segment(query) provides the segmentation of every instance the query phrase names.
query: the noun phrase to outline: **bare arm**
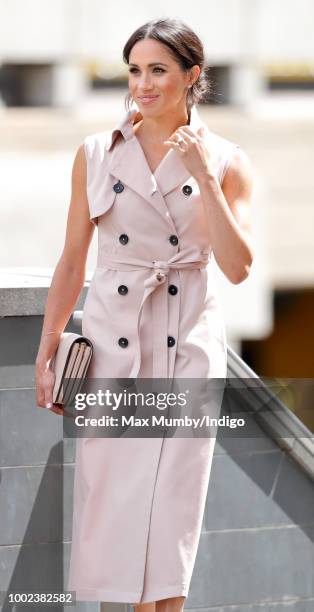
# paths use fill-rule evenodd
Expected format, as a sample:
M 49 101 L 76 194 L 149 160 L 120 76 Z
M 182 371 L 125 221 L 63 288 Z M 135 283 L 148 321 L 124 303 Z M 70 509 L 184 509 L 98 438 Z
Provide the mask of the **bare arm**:
M 51 379 L 49 375 L 45 377 L 50 362 L 58 346 L 60 335 L 66 326 L 84 284 L 86 261 L 89 247 L 95 227 L 90 220 L 86 190 L 86 159 L 83 145 L 81 145 L 76 154 L 73 165 L 72 174 L 72 189 L 67 221 L 65 241 L 62 253 L 55 270 L 47 298 L 41 338 L 36 359 L 37 404 L 42 407 L 51 401 Z M 49 331 L 56 331 L 59 333 L 46 335 Z M 47 386 L 47 378 L 50 383 L 49 390 Z
M 251 235 L 251 198 L 253 187 L 253 168 L 247 155 L 240 147 L 234 151 L 221 186 L 212 165 L 210 147 L 206 146 L 204 139 L 204 126 L 199 127 L 196 134 L 187 125 L 178 128 L 170 138 L 164 142 L 177 151 L 187 169 L 198 183 L 206 217 L 207 225 L 210 241 L 215 258 L 221 270 L 232 283 L 239 284 L 248 276 L 253 259 L 253 253 Z M 179 143 L 177 140 L 180 135 Z
M 211 234 L 211 242 L 216 261 L 221 269 L 230 281 L 235 284 L 241 283 L 248 275 L 253 259 L 253 250 L 251 236 L 251 198 L 253 186 L 253 172 L 251 162 L 243 150 L 234 152 L 221 187 L 216 176 L 207 176 L 199 183 L 201 196 L 206 206 L 209 230 Z

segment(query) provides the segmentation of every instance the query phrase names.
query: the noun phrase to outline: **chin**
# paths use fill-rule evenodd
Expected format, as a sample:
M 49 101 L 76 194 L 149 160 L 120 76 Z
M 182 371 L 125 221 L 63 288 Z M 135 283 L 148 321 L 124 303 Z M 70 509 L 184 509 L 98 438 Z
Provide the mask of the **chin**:
M 139 110 L 143 116 L 151 117 L 158 116 L 162 115 L 165 110 L 164 111 L 162 107 L 151 108 L 147 107 L 144 105 L 137 105 L 139 109 Z

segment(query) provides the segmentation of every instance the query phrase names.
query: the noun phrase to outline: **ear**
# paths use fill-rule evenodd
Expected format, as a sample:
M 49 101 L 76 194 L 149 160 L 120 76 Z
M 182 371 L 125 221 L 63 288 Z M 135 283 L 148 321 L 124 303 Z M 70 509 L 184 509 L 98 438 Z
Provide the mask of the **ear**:
M 200 66 L 196 64 L 190 69 L 190 70 L 188 74 L 188 78 L 192 77 L 192 82 L 188 82 L 187 85 L 187 89 L 188 89 L 194 85 L 194 84 L 197 80 L 201 72 Z

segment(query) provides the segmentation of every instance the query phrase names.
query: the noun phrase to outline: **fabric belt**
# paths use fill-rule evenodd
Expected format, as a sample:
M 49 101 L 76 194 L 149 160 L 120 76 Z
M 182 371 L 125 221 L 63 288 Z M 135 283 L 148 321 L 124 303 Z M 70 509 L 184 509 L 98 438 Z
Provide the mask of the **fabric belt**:
M 152 295 L 153 339 L 153 378 L 173 378 L 175 358 L 171 359 L 171 366 L 168 358 L 172 351 L 176 352 L 176 345 L 168 348 L 168 286 L 167 279 L 170 270 L 187 270 L 198 269 L 206 267 L 209 261 L 208 253 L 200 253 L 200 259 L 192 259 L 188 252 L 180 251 L 168 260 L 157 260 L 151 261 L 135 258 L 129 258 L 125 260 L 109 256 L 101 251 L 98 256 L 97 267 L 103 267 L 113 270 L 140 270 L 144 268 L 153 269 L 153 273 L 144 281 L 144 291 L 137 318 L 137 331 L 135 360 L 129 374 L 129 378 L 137 378 L 141 365 L 140 323 L 143 307 L 149 295 Z M 171 331 L 177 344 L 178 337 L 180 314 L 180 299 L 174 299 L 173 304 L 175 311 L 175 329 Z

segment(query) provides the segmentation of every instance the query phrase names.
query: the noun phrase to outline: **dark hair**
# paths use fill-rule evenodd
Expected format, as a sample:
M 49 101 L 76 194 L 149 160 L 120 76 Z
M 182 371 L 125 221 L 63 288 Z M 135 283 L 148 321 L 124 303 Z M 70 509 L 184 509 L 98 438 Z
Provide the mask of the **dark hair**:
M 192 106 L 202 100 L 210 90 L 210 83 L 204 69 L 204 52 L 202 42 L 193 30 L 179 19 L 162 18 L 150 21 L 136 29 L 127 41 L 123 49 L 123 61 L 128 65 L 130 53 L 133 47 L 138 41 L 146 39 L 153 39 L 167 46 L 174 58 L 184 71 L 188 71 L 192 66 L 197 65 L 200 67 L 201 71 L 199 76 L 195 83 L 188 89 L 187 98 L 187 111 L 189 113 Z M 125 100 L 126 110 L 130 109 L 131 94 L 128 93 Z

